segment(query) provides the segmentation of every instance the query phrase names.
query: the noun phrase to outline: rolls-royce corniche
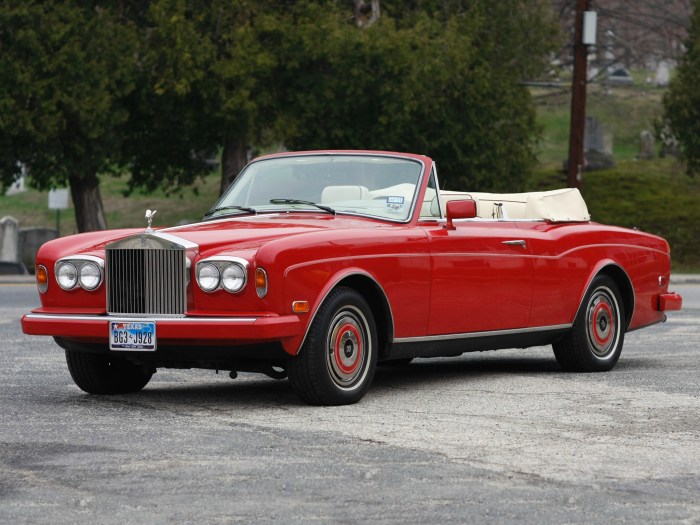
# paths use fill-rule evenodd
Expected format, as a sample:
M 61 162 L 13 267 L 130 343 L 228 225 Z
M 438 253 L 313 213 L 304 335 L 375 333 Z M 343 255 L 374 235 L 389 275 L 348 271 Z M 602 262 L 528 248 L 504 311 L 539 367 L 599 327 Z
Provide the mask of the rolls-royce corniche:
M 163 228 L 154 227 L 156 211 L 147 211 L 145 228 L 92 232 L 65 237 L 43 244 L 36 257 L 36 279 L 42 306 L 22 317 L 24 333 L 51 336 L 65 351 L 68 369 L 77 387 L 91 394 L 124 394 L 142 390 L 158 368 L 200 368 L 231 372 L 257 372 L 288 381 L 302 399 L 311 404 L 338 405 L 358 402 L 370 387 L 377 365 L 402 365 L 417 357 L 457 356 L 465 352 L 552 344 L 554 356 L 564 371 L 595 372 L 611 370 L 619 359 L 626 333 L 666 320 L 665 312 L 682 308 L 682 298 L 669 290 L 670 250 L 666 240 L 640 231 L 594 223 L 577 188 L 508 194 L 441 190 L 435 162 L 423 155 L 370 151 L 323 151 L 275 154 L 252 160 L 199 223 Z

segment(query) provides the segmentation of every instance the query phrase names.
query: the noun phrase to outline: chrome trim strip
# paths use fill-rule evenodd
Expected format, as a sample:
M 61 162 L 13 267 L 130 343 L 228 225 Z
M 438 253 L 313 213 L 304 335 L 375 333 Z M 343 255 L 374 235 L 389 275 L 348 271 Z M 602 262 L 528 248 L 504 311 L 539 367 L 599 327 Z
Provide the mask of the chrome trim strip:
M 440 341 L 458 339 L 468 339 L 482 337 L 488 337 L 505 335 L 509 335 L 569 329 L 574 324 L 563 324 L 559 325 L 525 328 L 478 332 L 438 335 L 433 336 L 417 337 L 395 338 L 392 343 L 406 343 L 421 342 Z
M 547 219 L 531 219 L 509 218 L 508 219 L 502 218 L 489 218 L 473 217 L 475 218 L 461 219 L 453 219 L 453 223 L 468 223 L 472 222 L 477 223 L 482 222 L 519 223 L 533 223 L 531 222 L 542 223 L 547 222 Z M 438 218 L 422 217 L 420 221 L 435 222 L 439 224 L 447 223 L 445 218 Z M 569 222 L 589 222 L 587 221 L 566 221 Z
M 197 265 L 205 263 L 210 263 L 219 261 L 222 262 L 232 262 L 237 263 L 246 268 L 250 265 L 249 261 L 243 258 L 234 256 L 212 256 L 206 258 L 200 259 L 197 263 Z
M 447 218 L 443 216 L 442 205 L 440 193 L 440 187 L 438 174 L 435 161 L 433 163 L 431 172 L 435 173 L 436 192 L 436 196 L 439 214 L 440 215 L 436 219 L 446 222 Z M 419 221 L 424 219 L 419 216 Z M 432 177 L 432 173 L 429 176 L 429 178 Z
M 173 243 L 178 244 L 186 250 L 196 250 L 200 247 L 198 244 L 178 236 L 173 235 L 159 231 L 155 231 L 149 235 L 151 235 Z
M 66 256 L 62 257 L 56 261 L 54 266 L 61 262 L 66 261 L 83 260 L 93 262 L 97 264 L 102 270 L 104 267 L 104 259 L 99 257 L 88 255 L 73 255 L 71 256 Z
M 110 316 L 102 315 L 97 316 L 60 314 L 35 314 L 31 313 L 24 316 L 29 319 L 38 319 L 68 321 L 104 321 L 123 320 L 127 321 L 132 320 L 136 322 L 142 321 L 147 317 L 132 317 L 121 315 Z M 262 318 L 260 317 L 230 318 L 228 317 L 190 317 L 186 318 L 160 317 L 156 315 L 152 315 L 146 319 L 161 323 L 189 323 L 191 324 L 216 322 L 227 323 L 250 323 Z

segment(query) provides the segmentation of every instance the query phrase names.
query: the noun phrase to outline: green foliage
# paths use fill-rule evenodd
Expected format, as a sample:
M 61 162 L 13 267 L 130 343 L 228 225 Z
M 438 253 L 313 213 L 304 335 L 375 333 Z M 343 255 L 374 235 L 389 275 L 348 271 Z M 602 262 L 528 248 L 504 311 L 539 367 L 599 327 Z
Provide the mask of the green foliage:
M 538 131 L 534 107 L 528 91 L 518 83 L 525 77 L 539 72 L 555 33 L 548 18 L 545 4 L 510 0 L 501 2 L 474 1 L 466 9 L 459 3 L 428 2 L 407 10 L 396 6 L 376 24 L 362 32 L 350 24 L 339 24 L 340 15 L 322 17 L 312 12 L 297 21 L 297 31 L 289 40 L 286 61 L 287 109 L 291 110 L 284 142 L 292 149 L 350 148 L 413 151 L 439 158 L 442 178 L 454 189 L 511 190 L 522 187 L 524 176 L 534 167 Z
M 687 39 L 685 43 L 687 50 L 681 59 L 676 75 L 672 81 L 668 92 L 664 99 L 667 121 L 672 132 L 679 141 L 682 151 L 687 162 L 688 173 L 692 175 L 700 172 L 700 88 L 700 24 L 700 0 L 694 0 L 693 4 L 694 8 Z
M 9 185 L 19 174 L 19 161 L 25 163 L 30 169 L 33 184 L 40 188 L 65 185 L 70 177 L 91 177 L 98 172 L 108 171 L 122 162 L 120 155 L 125 126 L 130 114 L 121 100 L 134 89 L 133 62 L 136 41 L 133 29 L 118 20 L 118 13 L 85 3 L 15 1 L 4 2 L 0 14 L 0 55 L 2 59 L 0 70 L 0 175 L 3 185 Z
M 19 174 L 18 160 L 29 166 L 33 184 L 41 188 L 90 180 L 94 190 L 98 173 L 130 173 L 128 192 L 139 186 L 150 190 L 188 185 L 210 169 L 204 161 L 220 149 L 236 145 L 238 151 L 281 143 L 290 148 L 353 148 L 416 151 L 440 159 L 442 174 L 452 188 L 517 190 L 534 164 L 538 130 L 530 94 L 518 82 L 540 72 L 555 35 L 546 0 L 388 1 L 378 23 L 362 30 L 353 22 L 351 1 L 241 0 L 153 0 L 149 2 L 77 2 L 9 0 L 0 7 L 0 177 L 6 186 Z
M 126 145 L 131 161 L 131 189 L 139 185 L 150 190 L 160 187 L 187 185 L 211 168 L 203 161 L 213 156 L 221 147 L 233 142 L 244 150 L 251 146 L 272 142 L 271 133 L 280 110 L 273 70 L 278 65 L 279 39 L 292 27 L 285 18 L 291 7 L 277 1 L 215 0 L 208 2 L 187 2 L 183 0 L 153 0 L 137 21 L 140 28 L 140 54 L 138 86 L 129 100 L 132 117 Z

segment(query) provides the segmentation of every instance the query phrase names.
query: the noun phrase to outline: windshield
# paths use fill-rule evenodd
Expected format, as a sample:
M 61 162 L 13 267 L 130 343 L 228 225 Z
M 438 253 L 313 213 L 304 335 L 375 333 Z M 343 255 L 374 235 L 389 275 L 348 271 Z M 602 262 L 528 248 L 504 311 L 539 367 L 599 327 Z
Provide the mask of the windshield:
M 250 213 L 251 209 L 258 213 L 290 210 L 301 211 L 357 214 L 399 221 L 408 221 L 415 200 L 423 167 L 420 162 L 404 158 L 376 155 L 325 154 L 276 157 L 251 163 L 239 176 L 207 215 L 208 219 L 234 214 Z

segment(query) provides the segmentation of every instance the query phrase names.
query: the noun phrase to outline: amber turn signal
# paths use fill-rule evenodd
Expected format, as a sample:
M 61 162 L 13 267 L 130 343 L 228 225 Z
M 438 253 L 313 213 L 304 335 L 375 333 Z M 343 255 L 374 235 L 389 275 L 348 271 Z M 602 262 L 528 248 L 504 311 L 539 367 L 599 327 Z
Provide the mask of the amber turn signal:
M 267 294 L 268 289 L 268 285 L 267 274 L 263 268 L 257 268 L 255 272 L 255 282 L 256 292 L 259 297 L 262 298 Z
M 293 313 L 298 313 L 296 314 L 304 313 L 308 313 L 310 308 L 309 303 L 308 301 L 294 301 L 292 304 L 292 309 Z
M 48 286 L 48 273 L 46 268 L 42 265 L 38 265 L 36 268 L 36 278 L 38 289 L 41 294 L 46 293 Z

